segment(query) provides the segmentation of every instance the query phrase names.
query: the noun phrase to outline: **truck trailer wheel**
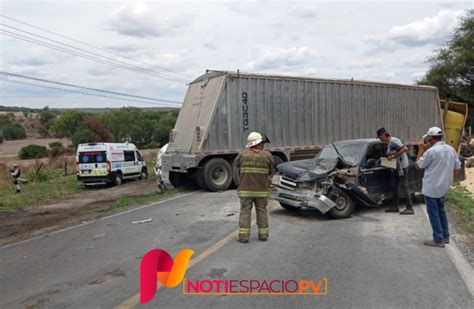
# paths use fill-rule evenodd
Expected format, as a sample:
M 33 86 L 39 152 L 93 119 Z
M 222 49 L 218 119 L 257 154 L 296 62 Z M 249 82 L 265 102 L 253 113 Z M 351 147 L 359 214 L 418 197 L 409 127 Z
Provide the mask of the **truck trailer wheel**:
M 285 163 L 285 162 L 281 157 L 276 155 L 272 155 L 274 162 L 275 169 L 279 164 Z
M 240 183 L 240 171 L 237 167 L 234 160 L 232 167 L 232 171 L 233 185 L 236 187 L 238 187 Z
M 330 195 L 330 199 L 337 205 L 329 210 L 328 214 L 335 219 L 340 219 L 349 218 L 353 212 L 355 207 L 355 203 L 354 202 L 349 195 L 347 195 L 343 190 L 337 189 L 334 193 Z
M 171 172 L 170 170 L 169 175 L 169 180 L 173 187 L 177 188 L 183 186 L 183 176 L 181 173 L 175 172 Z
M 225 159 L 219 158 L 214 158 L 206 162 L 204 166 L 204 179 L 207 186 L 210 191 L 222 191 L 228 189 L 232 181 L 232 170 L 231 166 Z
M 211 190 L 207 187 L 206 181 L 205 183 L 204 173 L 204 169 L 198 169 L 196 172 L 195 177 L 197 185 L 203 190 L 207 191 Z

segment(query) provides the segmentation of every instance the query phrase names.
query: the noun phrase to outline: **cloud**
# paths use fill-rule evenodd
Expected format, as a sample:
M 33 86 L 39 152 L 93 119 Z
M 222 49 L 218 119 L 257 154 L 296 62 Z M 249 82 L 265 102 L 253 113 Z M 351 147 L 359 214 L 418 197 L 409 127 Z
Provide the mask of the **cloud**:
M 313 19 L 317 17 L 317 10 L 314 6 L 304 5 L 297 5 L 299 6 L 294 6 L 289 9 L 288 11 L 288 15 L 304 19 L 306 18 L 311 19 Z
M 314 50 L 304 46 L 304 47 L 284 49 L 271 49 L 266 51 L 262 53 L 254 60 L 247 63 L 244 69 L 250 71 L 263 70 L 267 70 L 271 69 L 276 70 L 281 70 L 290 69 L 295 67 L 309 62 L 315 59 L 320 57 L 319 53 Z
M 366 40 L 379 47 L 384 47 L 388 49 L 393 49 L 401 45 L 411 47 L 423 46 L 424 45 L 441 43 L 445 41 L 449 38 L 464 12 L 463 10 L 441 10 L 436 16 L 430 17 L 426 17 L 404 25 L 392 27 L 386 34 L 369 36 Z
M 162 37 L 169 34 L 178 28 L 183 26 L 185 24 L 176 18 L 164 17 L 151 9 L 148 5 L 142 2 L 135 2 L 133 3 L 125 4 L 112 12 L 107 24 L 107 30 L 115 31 L 119 34 L 126 36 L 138 38 L 157 37 Z M 189 21 L 189 17 L 185 19 Z

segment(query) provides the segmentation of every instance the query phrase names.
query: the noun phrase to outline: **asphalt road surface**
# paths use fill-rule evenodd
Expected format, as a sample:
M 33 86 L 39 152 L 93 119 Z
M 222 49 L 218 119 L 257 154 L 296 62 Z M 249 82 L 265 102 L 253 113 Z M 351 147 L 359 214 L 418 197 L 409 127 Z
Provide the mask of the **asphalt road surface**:
M 430 238 L 431 231 L 426 216 L 418 205 L 415 217 L 384 213 L 382 209 L 365 209 L 357 211 L 352 218 L 344 220 L 330 220 L 314 211 L 289 212 L 282 209 L 273 201 L 270 206 L 270 241 L 264 242 L 258 241 L 254 225 L 250 244 L 236 243 L 239 202 L 234 191 L 211 193 L 198 191 L 153 205 L 136 209 L 0 248 L 0 307 L 5 308 L 109 308 L 114 307 L 129 308 L 136 306 L 170 308 L 244 308 L 248 307 L 273 308 L 287 307 L 376 308 L 446 308 L 450 307 L 473 308 L 472 283 L 472 269 L 458 253 L 453 242 L 451 249 L 431 248 L 422 245 L 422 241 Z M 185 275 L 188 280 L 222 279 L 233 280 L 308 280 L 327 278 L 327 295 L 184 295 L 181 288 L 160 288 L 154 298 L 147 305 L 139 305 L 139 267 L 141 258 L 149 249 L 163 248 L 173 256 L 185 247 L 195 251 Z M 151 218 L 151 222 L 134 224 L 130 222 Z

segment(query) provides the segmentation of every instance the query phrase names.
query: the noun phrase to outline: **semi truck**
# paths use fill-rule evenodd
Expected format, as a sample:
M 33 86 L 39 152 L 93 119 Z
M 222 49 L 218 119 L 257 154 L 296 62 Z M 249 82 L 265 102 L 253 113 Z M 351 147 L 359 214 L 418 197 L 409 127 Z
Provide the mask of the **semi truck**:
M 163 179 L 176 186 L 195 181 L 203 190 L 214 191 L 225 190 L 239 182 L 239 174 L 233 163 L 237 154 L 243 150 L 249 132 L 256 131 L 266 135 L 270 141 L 265 147 L 274 157 L 276 164 L 294 160 L 312 157 L 324 146 L 338 140 L 373 138 L 377 128 L 383 126 L 407 144 L 417 143 L 429 127 L 442 125 L 442 118 L 437 88 L 433 87 L 352 80 L 314 78 L 221 71 L 208 71 L 190 83 L 175 126 L 171 131 L 167 152 L 163 154 Z

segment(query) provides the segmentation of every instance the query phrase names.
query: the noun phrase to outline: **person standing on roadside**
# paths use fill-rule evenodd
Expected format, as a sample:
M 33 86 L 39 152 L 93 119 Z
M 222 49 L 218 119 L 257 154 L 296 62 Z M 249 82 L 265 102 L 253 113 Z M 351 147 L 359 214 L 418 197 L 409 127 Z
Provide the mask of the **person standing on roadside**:
M 393 205 L 386 209 L 385 212 L 399 212 L 399 206 L 398 208 L 400 194 L 399 189 L 400 183 L 406 198 L 406 209 L 399 213 L 401 215 L 414 215 L 414 212 L 411 194 L 408 182 L 408 171 L 409 163 L 407 154 L 408 148 L 401 140 L 390 135 L 384 127 L 377 129 L 377 137 L 383 142 L 388 143 L 387 156 L 387 160 L 396 160 L 396 170 L 394 171 L 393 194 Z
M 21 180 L 20 181 L 21 171 L 18 165 L 18 164 L 15 163 L 10 171 L 13 182 L 16 186 L 16 193 L 21 193 L 21 188 L 20 186 Z
M 423 179 L 422 190 L 430 222 L 433 232 L 433 239 L 424 242 L 424 245 L 435 247 L 445 247 L 449 242 L 449 230 L 448 221 L 445 209 L 445 197 L 454 179 L 460 175 L 461 169 L 461 163 L 457 154 L 454 148 L 442 141 L 443 133 L 441 129 L 437 127 L 431 127 L 428 131 L 419 144 L 419 152 L 417 156 L 417 168 L 424 169 L 424 175 Z
M 274 161 L 272 156 L 269 152 L 264 150 L 264 144 L 269 142 L 267 137 L 257 132 L 253 132 L 248 135 L 246 148 L 248 149 L 238 154 L 235 160 L 236 167 L 239 169 L 240 177 L 240 182 L 237 191 L 241 206 L 239 221 L 239 228 L 238 241 L 242 243 L 249 243 L 251 227 L 251 214 L 253 205 L 255 205 L 258 229 L 258 236 L 259 240 L 264 241 L 268 240 L 269 234 L 269 229 L 267 209 L 268 199 L 271 193 L 270 188 L 270 183 L 268 176 L 274 174 Z

